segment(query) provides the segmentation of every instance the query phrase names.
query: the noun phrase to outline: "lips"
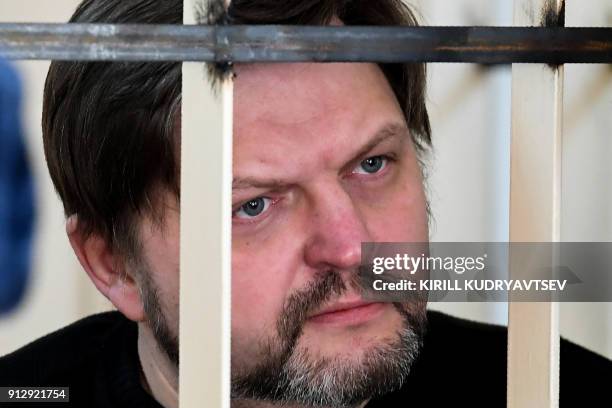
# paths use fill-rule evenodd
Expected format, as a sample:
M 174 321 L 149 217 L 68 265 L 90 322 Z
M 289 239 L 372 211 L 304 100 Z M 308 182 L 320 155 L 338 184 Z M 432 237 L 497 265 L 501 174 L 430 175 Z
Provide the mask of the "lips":
M 309 321 L 316 323 L 354 324 L 363 323 L 377 316 L 382 310 L 385 304 L 378 302 L 367 302 L 360 299 L 353 299 L 336 302 L 318 311 L 309 318 Z
M 326 308 L 310 317 L 315 317 L 320 316 L 326 314 L 338 312 L 358 308 L 363 307 L 371 304 L 375 302 L 367 302 L 360 300 L 345 302 L 339 302 L 332 305 Z

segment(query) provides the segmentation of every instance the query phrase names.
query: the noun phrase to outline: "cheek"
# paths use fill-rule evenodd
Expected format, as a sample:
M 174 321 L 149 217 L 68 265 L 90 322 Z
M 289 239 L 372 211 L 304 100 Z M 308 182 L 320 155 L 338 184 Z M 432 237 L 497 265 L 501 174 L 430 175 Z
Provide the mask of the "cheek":
M 279 232 L 276 237 L 267 239 L 263 242 L 249 241 L 234 238 L 232 253 L 232 334 L 241 335 L 251 335 L 255 333 L 268 332 L 273 329 L 286 296 L 294 283 L 295 272 L 299 266 L 298 252 L 293 243 Z M 287 231 L 288 227 L 284 227 L 282 231 Z
M 368 220 L 368 227 L 374 241 L 381 242 L 428 242 L 428 217 L 426 209 L 426 203 L 421 176 L 414 176 L 415 172 L 412 168 L 410 172 L 405 172 L 411 176 L 399 177 L 392 187 L 380 195 L 379 205 L 369 207 L 364 211 Z
M 383 220 L 380 231 L 385 231 L 384 240 L 388 241 L 403 242 L 428 242 L 428 230 L 427 215 L 424 195 L 420 188 L 407 197 L 402 195 L 397 197 L 391 203 L 389 207 L 390 216 Z
M 155 281 L 158 285 L 158 289 L 168 298 L 170 297 L 178 299 L 179 285 L 179 253 L 178 248 L 166 248 L 153 253 L 149 256 L 148 261 L 155 279 Z

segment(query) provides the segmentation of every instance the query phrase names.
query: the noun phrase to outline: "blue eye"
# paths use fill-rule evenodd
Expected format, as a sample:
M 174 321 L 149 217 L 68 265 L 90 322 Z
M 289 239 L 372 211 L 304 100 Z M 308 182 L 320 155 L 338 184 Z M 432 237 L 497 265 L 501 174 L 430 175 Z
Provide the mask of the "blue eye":
M 374 156 L 364 160 L 355 168 L 354 172 L 361 174 L 373 174 L 378 172 L 382 170 L 387 164 L 388 159 L 383 156 Z
M 253 218 L 258 216 L 268 209 L 270 205 L 270 198 L 263 197 L 259 197 L 254 199 L 250 200 L 242 205 L 234 214 L 239 218 Z

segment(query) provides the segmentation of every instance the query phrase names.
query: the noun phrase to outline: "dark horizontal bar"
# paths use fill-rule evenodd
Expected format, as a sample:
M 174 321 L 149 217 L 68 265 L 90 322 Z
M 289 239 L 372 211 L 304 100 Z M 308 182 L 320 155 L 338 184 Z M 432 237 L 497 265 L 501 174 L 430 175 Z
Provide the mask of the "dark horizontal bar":
M 513 63 L 612 63 L 612 28 L 539 28 L 517 27 L 444 27 L 268 26 L 131 25 L 83 24 L 24 24 L 0 23 L 0 56 L 11 59 L 79 60 L 98 61 L 172 61 L 243 62 L 356 62 L 361 61 L 384 62 L 457 62 L 490 64 Z

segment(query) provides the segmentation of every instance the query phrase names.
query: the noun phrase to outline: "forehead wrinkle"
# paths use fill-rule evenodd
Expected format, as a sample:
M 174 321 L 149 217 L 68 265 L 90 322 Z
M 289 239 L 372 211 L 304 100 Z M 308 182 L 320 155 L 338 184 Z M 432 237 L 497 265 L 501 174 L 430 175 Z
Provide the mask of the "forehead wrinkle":
M 308 177 L 308 169 L 328 167 L 333 163 L 328 161 L 325 153 L 328 149 L 330 137 L 322 137 L 316 127 L 310 124 L 324 122 L 331 111 L 317 113 L 309 118 L 287 118 L 287 123 L 283 123 L 275 118 L 261 117 L 257 118 L 257 127 L 247 122 L 234 131 L 241 136 L 234 138 L 234 163 L 237 176 L 234 180 L 236 190 L 248 188 L 272 188 L 280 190 Z M 274 135 L 272 143 L 269 137 L 263 144 L 254 129 L 265 128 L 267 136 Z M 308 146 L 317 152 L 305 154 L 304 150 L 300 148 L 304 140 L 308 141 Z M 285 180 L 272 176 L 280 172 L 287 176 Z M 328 126 L 328 133 L 333 134 L 338 131 Z M 244 149 L 252 148 L 249 154 L 243 154 Z M 294 172 L 299 168 L 299 173 Z M 243 173 L 244 177 L 238 174 Z
M 252 122 L 258 122 L 269 116 L 275 123 L 289 125 L 303 123 L 313 120 L 317 120 L 320 116 L 349 107 L 329 96 L 356 87 L 362 89 L 362 85 L 356 85 L 353 77 L 357 68 L 360 72 L 364 67 L 378 70 L 377 65 L 372 63 L 255 63 L 253 64 L 237 64 L 237 77 L 234 81 L 234 104 L 240 108 L 241 118 L 237 121 L 246 126 Z M 240 104 L 243 98 L 250 98 L 257 94 L 256 108 Z M 270 100 L 282 100 L 286 102 L 279 105 L 269 104 Z M 342 72 L 341 80 L 334 76 Z
M 373 149 L 387 140 L 397 138 L 403 141 L 409 139 L 409 131 L 405 125 L 398 123 L 388 123 L 382 127 L 360 148 L 348 158 L 347 163 L 348 163 L 366 154 Z M 277 178 L 238 177 L 233 178 L 232 190 L 239 190 L 251 188 L 269 189 L 276 190 L 281 190 L 289 188 L 294 183 Z M 332 160 L 326 159 L 327 155 L 323 153 L 320 160 L 331 164 Z
M 284 180 L 283 184 L 295 184 L 309 180 L 313 173 L 341 170 L 354 155 L 361 152 L 373 138 L 391 130 L 385 126 L 392 123 L 400 124 L 404 121 L 402 112 L 382 73 L 375 64 L 340 64 L 331 66 L 309 65 L 299 65 L 300 78 L 294 78 L 297 69 L 290 66 L 256 66 L 249 75 L 245 69 L 236 82 L 234 134 L 234 167 L 237 178 L 250 177 L 260 180 L 276 180 L 265 185 L 280 187 L 278 182 Z M 309 68 L 318 68 L 312 73 Z

